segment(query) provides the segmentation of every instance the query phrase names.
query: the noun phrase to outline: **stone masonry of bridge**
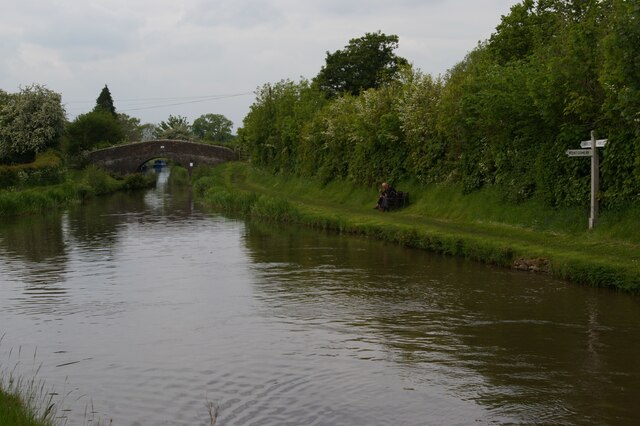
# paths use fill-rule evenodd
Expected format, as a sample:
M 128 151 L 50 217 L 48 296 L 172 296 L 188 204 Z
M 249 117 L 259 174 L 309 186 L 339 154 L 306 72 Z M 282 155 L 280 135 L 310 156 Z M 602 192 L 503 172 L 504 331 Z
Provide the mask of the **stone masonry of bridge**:
M 137 173 L 147 161 L 158 158 L 165 158 L 170 159 L 182 166 L 188 168 L 192 163 L 193 167 L 200 165 L 214 166 L 223 162 L 237 159 L 236 153 L 229 148 L 213 145 L 180 140 L 154 140 L 120 145 L 90 152 L 87 157 L 89 162 L 117 174 Z

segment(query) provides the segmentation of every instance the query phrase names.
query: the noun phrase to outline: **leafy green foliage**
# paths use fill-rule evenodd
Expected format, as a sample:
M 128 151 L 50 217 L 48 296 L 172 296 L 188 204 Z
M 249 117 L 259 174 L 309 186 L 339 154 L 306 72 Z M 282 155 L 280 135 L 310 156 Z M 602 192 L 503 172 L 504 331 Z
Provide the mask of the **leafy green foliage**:
M 206 141 L 227 142 L 233 138 L 232 130 L 233 126 L 233 122 L 221 114 L 205 114 L 194 120 L 192 127 L 192 131 L 195 136 Z
M 155 130 L 155 137 L 159 139 L 188 140 L 192 139 L 193 135 L 191 130 L 191 126 L 186 117 L 170 115 L 167 120 L 160 123 Z
M 326 101 L 321 93 L 310 86 L 309 81 L 303 80 L 299 83 L 287 80 L 272 84 L 267 84 L 258 89 L 256 93 L 256 99 L 243 123 L 243 128 L 239 130 L 240 142 L 245 148 L 254 163 L 267 168 L 274 172 L 290 172 L 298 170 L 301 166 L 298 160 L 298 150 L 303 128 Z
M 74 156 L 79 154 L 84 151 L 88 151 L 96 148 L 110 146 L 118 143 L 124 140 L 125 134 L 118 120 L 109 112 L 102 110 L 98 110 L 79 115 L 75 120 L 67 125 L 65 139 L 63 143 L 63 150 L 69 155 Z
M 356 95 L 370 88 L 376 88 L 390 81 L 394 78 L 400 67 L 408 63 L 405 59 L 396 55 L 394 51 L 398 46 L 399 38 L 395 35 L 385 35 L 379 31 L 375 33 L 366 33 L 363 37 L 351 39 L 348 45 L 342 50 L 338 50 L 332 53 L 327 52 L 325 64 L 313 82 L 328 96 L 331 97 L 345 93 Z
M 349 165 L 349 176 L 352 181 L 374 186 L 382 179 L 392 182 L 396 182 L 406 176 L 405 162 L 408 154 L 401 128 L 401 124 L 396 107 L 397 95 L 395 88 L 389 86 L 378 90 L 368 90 L 358 97 L 356 103 L 355 125 L 350 135 L 353 146 L 352 156 Z
M 35 161 L 30 163 L 11 165 L 0 165 L 0 189 L 5 189 L 9 188 L 16 189 L 22 189 L 30 187 L 46 185 L 52 185 L 60 183 L 64 177 L 64 170 L 62 161 L 59 155 L 52 151 L 43 152 L 38 154 Z
M 524 59 L 532 53 L 535 43 L 535 26 L 532 21 L 535 20 L 534 4 L 534 0 L 526 0 L 513 6 L 509 14 L 504 16 L 500 24 L 496 27 L 496 31 L 490 38 L 490 48 L 500 62 L 505 63 L 514 60 L 519 60 Z
M 244 123 L 240 140 L 254 163 L 272 172 L 289 173 L 315 178 L 325 185 L 338 178 L 369 186 L 384 180 L 414 179 L 422 184 L 444 182 L 457 183 L 466 194 L 491 186 L 498 188 L 505 201 L 523 203 L 535 197 L 556 208 L 588 205 L 590 170 L 589 160 L 567 157 L 565 150 L 575 148 L 595 130 L 600 138 L 609 138 L 609 144 L 598 152 L 602 156 L 600 199 L 606 208 L 623 208 L 640 200 L 640 5 L 623 0 L 524 0 L 511 8 L 489 40 L 479 45 L 441 79 L 425 76 L 392 55 L 399 39 L 379 33 L 352 40 L 345 48 L 327 56 L 327 62 L 312 84 L 285 82 L 262 87 Z M 328 95 L 328 100 L 317 102 L 317 92 Z
M 0 163 L 28 162 L 33 161 L 37 153 L 58 145 L 63 131 L 66 113 L 61 103 L 61 95 L 42 86 L 34 84 L 21 89 L 20 93 L 10 94 L 0 91 Z
M 139 126 L 140 136 L 140 140 L 145 141 L 147 141 L 155 139 L 155 135 L 157 131 L 158 126 L 152 123 L 146 123 Z
M 335 179 L 346 179 L 349 175 L 353 144 L 351 137 L 352 130 L 355 122 L 356 106 L 355 98 L 348 94 L 328 104 L 314 115 L 310 123 L 304 129 L 304 133 L 301 137 L 300 146 L 300 160 L 299 173 L 304 176 L 316 177 L 325 184 Z
M 603 39 L 604 70 L 601 76 L 605 92 L 605 115 L 610 128 L 610 142 L 602 165 L 603 175 L 607 190 L 605 194 L 607 202 L 615 206 L 620 206 L 629 200 L 640 201 L 640 24 L 640 5 L 636 2 L 629 2 L 621 0 L 614 0 L 610 12 L 610 31 Z
M 122 129 L 124 136 L 124 140 L 130 142 L 138 141 L 142 140 L 143 128 L 140 123 L 140 119 L 135 117 L 131 117 L 124 113 L 117 113 L 117 120 L 119 124 Z
M 24 189 L 19 191 L 11 190 L 0 190 L 0 217 L 5 216 L 29 213 L 40 213 L 67 206 L 95 196 L 103 195 L 122 190 L 133 190 L 152 187 L 155 183 L 155 176 L 151 175 L 146 176 L 138 173 L 127 175 L 121 179 L 116 179 L 107 172 L 94 166 L 90 166 L 84 170 L 66 174 L 67 180 L 59 184 Z
M 408 174 L 414 177 L 421 183 L 429 183 L 445 180 L 451 165 L 446 157 L 447 149 L 447 142 L 438 129 L 438 123 L 440 111 L 440 101 L 444 87 L 443 81 L 406 67 L 401 74 L 401 83 L 397 103 L 400 125 L 407 148 L 406 168 Z

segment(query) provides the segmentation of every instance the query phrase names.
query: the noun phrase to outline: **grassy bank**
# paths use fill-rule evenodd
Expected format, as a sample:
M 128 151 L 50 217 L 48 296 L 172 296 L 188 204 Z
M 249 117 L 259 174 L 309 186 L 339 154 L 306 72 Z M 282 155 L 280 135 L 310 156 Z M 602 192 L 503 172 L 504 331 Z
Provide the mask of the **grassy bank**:
M 377 195 L 376 190 L 353 186 L 342 182 L 333 182 L 327 185 L 293 178 L 273 176 L 254 169 L 243 163 L 229 163 L 207 171 L 197 169 L 194 173 L 194 191 L 203 203 L 212 207 L 270 220 L 299 223 L 315 227 L 368 236 L 403 245 L 472 259 L 501 266 L 545 272 L 579 283 L 634 292 L 640 291 L 640 229 L 636 226 L 640 213 L 637 209 L 614 212 L 603 212 L 600 226 L 593 232 L 586 230 L 587 214 L 585 209 L 549 209 L 536 199 L 520 204 L 509 204 L 502 201 L 497 193 L 489 189 L 464 196 L 458 187 L 436 186 L 424 188 L 409 182 L 397 184 L 397 188 L 410 192 L 412 203 L 407 209 L 384 214 L 372 209 Z
M 81 171 L 66 171 L 63 183 L 22 189 L 10 189 L 0 190 L 0 216 L 23 214 L 33 214 L 67 206 L 73 203 L 78 203 L 95 196 L 103 195 L 121 190 L 131 190 L 150 187 L 155 183 L 155 176 L 146 176 L 139 174 L 128 175 L 121 179 L 115 179 L 106 172 L 93 166 Z
M 0 426 L 49 426 L 53 424 L 49 421 L 36 414 L 33 409 L 26 404 L 22 397 L 16 394 L 6 392 L 0 389 Z
M 57 423 L 55 419 L 58 404 L 53 401 L 55 393 L 46 388 L 43 382 L 39 381 L 35 378 L 39 369 L 36 365 L 32 365 L 33 374 L 29 380 L 15 372 L 21 363 L 20 357 L 21 351 L 17 350 L 18 358 L 12 368 L 8 368 L 0 362 L 0 426 L 53 426 Z M 10 350 L 9 358 L 15 352 Z M 0 336 L 0 345 L 4 337 Z M 35 354 L 32 362 L 35 362 Z

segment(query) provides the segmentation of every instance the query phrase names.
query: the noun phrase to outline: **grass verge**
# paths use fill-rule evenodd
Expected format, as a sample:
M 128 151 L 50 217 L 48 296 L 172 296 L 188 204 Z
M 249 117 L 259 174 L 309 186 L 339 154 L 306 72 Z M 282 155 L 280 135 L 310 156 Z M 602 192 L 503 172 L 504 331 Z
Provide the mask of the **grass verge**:
M 581 209 L 548 209 L 535 200 L 516 205 L 504 203 L 493 189 L 489 189 L 465 196 L 457 187 L 435 186 L 424 188 L 410 182 L 398 184 L 398 189 L 410 192 L 412 203 L 407 209 L 384 214 L 372 209 L 376 199 L 376 190 L 359 187 L 342 182 L 333 182 L 326 185 L 307 180 L 271 175 L 255 169 L 244 163 L 228 163 L 209 170 L 194 172 L 194 194 L 206 205 L 219 210 L 229 211 L 273 221 L 299 223 L 314 227 L 367 236 L 403 245 L 450 255 L 460 256 L 500 266 L 544 272 L 578 283 L 633 292 L 640 292 L 640 230 L 637 226 L 639 209 L 615 212 L 603 212 L 601 226 L 592 232 L 586 230 L 586 213 Z
M 0 190 L 0 216 L 38 213 L 80 202 L 93 197 L 115 192 L 121 190 L 131 190 L 152 187 L 155 183 L 155 176 L 145 176 L 141 174 L 134 174 L 128 175 L 121 179 L 115 179 L 103 170 L 94 167 L 90 167 L 82 171 L 68 172 L 65 181 L 60 184 L 43 186 L 21 190 Z

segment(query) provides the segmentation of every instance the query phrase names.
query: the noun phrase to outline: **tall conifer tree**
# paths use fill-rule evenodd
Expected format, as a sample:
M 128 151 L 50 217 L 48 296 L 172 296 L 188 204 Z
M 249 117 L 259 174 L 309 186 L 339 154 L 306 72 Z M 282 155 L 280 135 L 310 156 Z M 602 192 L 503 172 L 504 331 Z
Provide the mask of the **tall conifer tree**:
M 96 101 L 96 105 L 93 111 L 103 110 L 101 111 L 106 111 L 110 113 L 115 117 L 117 117 L 116 111 L 113 100 L 111 94 L 107 85 L 105 85 L 101 92 Z

